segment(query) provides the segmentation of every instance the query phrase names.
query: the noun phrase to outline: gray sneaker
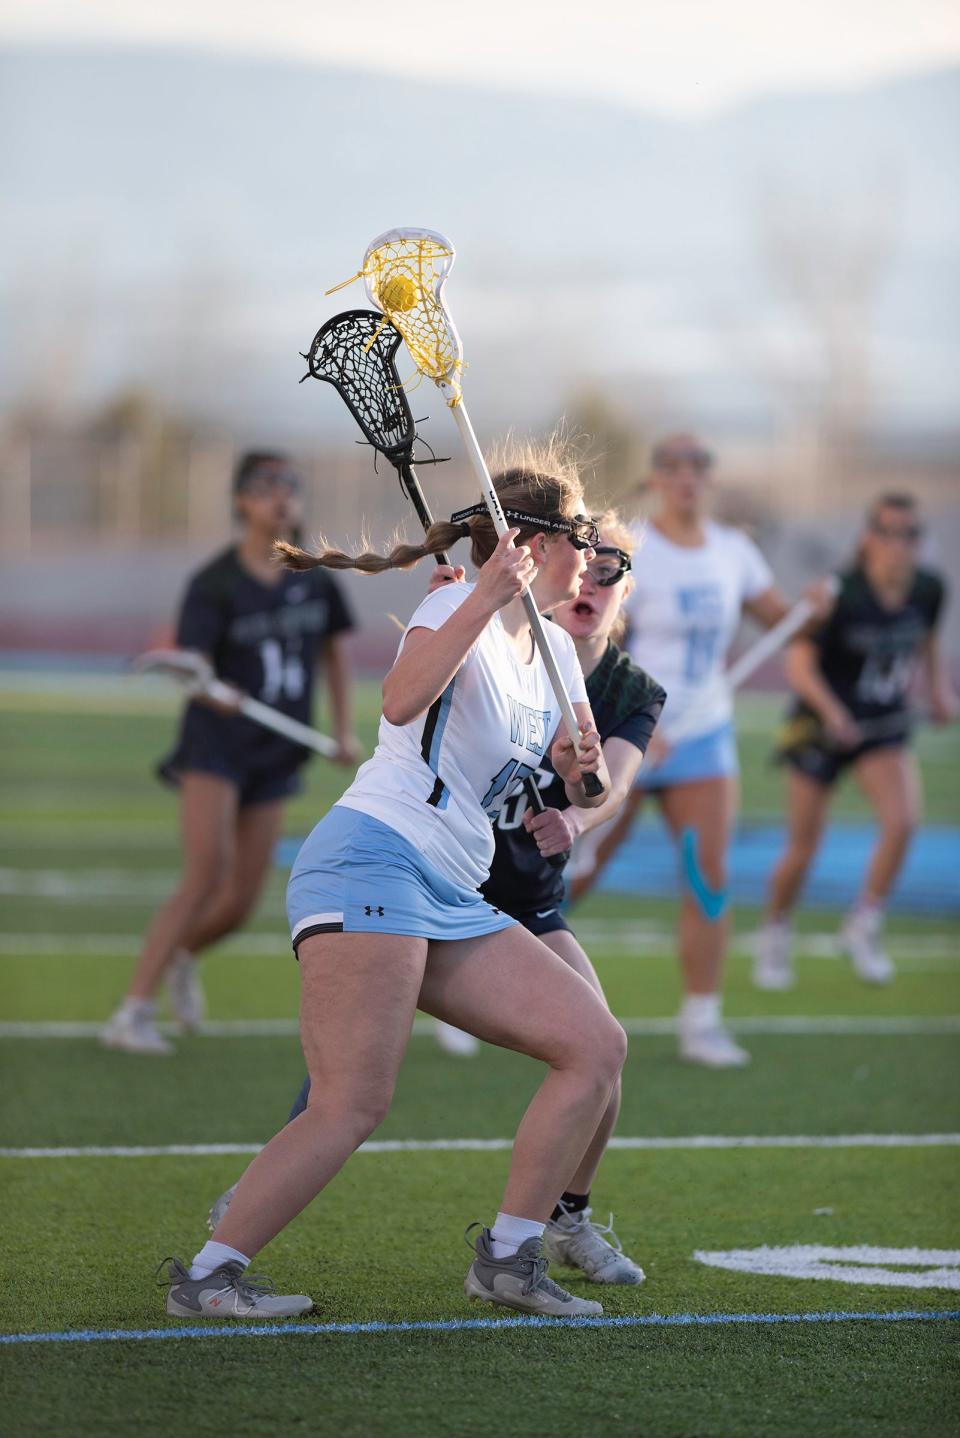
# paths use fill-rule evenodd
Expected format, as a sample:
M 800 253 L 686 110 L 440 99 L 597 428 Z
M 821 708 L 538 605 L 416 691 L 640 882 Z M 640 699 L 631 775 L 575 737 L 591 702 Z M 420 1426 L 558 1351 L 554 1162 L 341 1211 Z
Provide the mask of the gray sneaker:
M 491 1230 L 482 1227 L 475 1245 L 466 1240 L 476 1255 L 464 1283 L 465 1292 L 470 1299 L 487 1301 L 525 1313 L 562 1317 L 580 1317 L 602 1315 L 602 1305 L 595 1301 L 580 1299 L 567 1292 L 547 1276 L 547 1259 L 542 1256 L 540 1239 L 527 1239 L 514 1254 L 502 1259 L 495 1259 L 492 1254 Z M 477 1225 L 471 1225 L 466 1234 Z
M 162 1261 L 169 1264 L 168 1277 L 159 1285 L 168 1287 L 165 1309 L 168 1314 L 189 1318 L 282 1318 L 300 1315 L 313 1309 L 313 1300 L 305 1295 L 274 1296 L 270 1281 L 247 1274 L 239 1263 L 229 1263 L 222 1265 L 204 1279 L 190 1279 L 188 1268 L 177 1257 Z
M 239 1180 L 218 1197 L 209 1211 L 207 1221 L 209 1231 L 213 1233 L 222 1221 L 229 1208 L 239 1183 Z
M 550 1220 L 544 1234 L 544 1251 L 551 1262 L 581 1270 L 591 1282 L 626 1285 L 638 1285 L 646 1279 L 643 1270 L 626 1255 L 612 1228 L 612 1213 L 607 1227 L 590 1222 L 591 1209 L 587 1207 L 580 1212 L 565 1212 L 559 1220 Z

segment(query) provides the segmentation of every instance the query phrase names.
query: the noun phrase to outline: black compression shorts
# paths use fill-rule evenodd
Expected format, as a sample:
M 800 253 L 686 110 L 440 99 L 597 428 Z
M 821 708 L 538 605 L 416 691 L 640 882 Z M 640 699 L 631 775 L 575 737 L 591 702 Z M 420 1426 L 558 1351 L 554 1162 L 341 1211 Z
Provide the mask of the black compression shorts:
M 908 741 L 903 734 L 893 737 L 868 739 L 851 749 L 843 750 L 812 742 L 785 751 L 783 761 L 798 772 L 827 787 L 832 786 L 846 769 L 871 752 L 881 749 L 903 747 Z

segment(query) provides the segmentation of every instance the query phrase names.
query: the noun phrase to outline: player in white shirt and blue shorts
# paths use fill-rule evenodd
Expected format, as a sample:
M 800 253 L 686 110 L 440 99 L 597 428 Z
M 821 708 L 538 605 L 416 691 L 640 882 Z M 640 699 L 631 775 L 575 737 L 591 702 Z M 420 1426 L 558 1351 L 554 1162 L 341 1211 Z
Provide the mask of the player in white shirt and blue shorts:
M 494 848 L 491 821 L 513 786 L 549 756 L 574 806 L 595 807 L 604 797 L 587 798 L 581 774 L 594 771 L 606 791 L 609 781 L 572 639 L 556 625 L 546 628 L 581 727 L 579 753 L 559 727 L 559 711 L 519 596 L 528 585 L 542 610 L 575 597 L 598 532 L 583 514 L 580 480 L 554 456 L 525 458 L 494 477 L 512 534 L 500 542 L 483 506 L 432 527 L 421 546 L 399 545 L 388 557 L 284 549 L 291 566 L 377 570 L 408 565 L 470 537 L 477 581 L 437 589 L 417 607 L 384 685 L 378 748 L 343 796 L 306 840 L 289 878 L 288 913 L 301 976 L 301 1035 L 312 1086 L 308 1108 L 275 1136 L 244 1173 L 224 1219 L 190 1266 L 171 1260 L 166 1312 L 186 1317 L 280 1317 L 307 1311 L 312 1301 L 304 1295 L 275 1296 L 244 1276 L 249 1260 L 323 1189 L 386 1115 L 417 1007 L 492 1043 L 540 1058 L 548 1071 L 518 1130 L 501 1210 L 491 1228 L 481 1229 L 465 1285 L 468 1296 L 541 1315 L 571 1316 L 601 1313 L 600 1304 L 574 1298 L 550 1280 L 540 1248 L 544 1227 L 592 1140 L 625 1058 L 626 1036 L 591 985 L 542 942 L 480 896 Z
M 760 551 L 744 533 L 706 518 L 713 458 L 693 435 L 676 434 L 654 448 L 650 484 L 657 501 L 656 513 L 638 536 L 639 559 L 634 568 L 635 586 L 626 604 L 629 626 L 627 648 L 632 660 L 655 674 L 669 695 L 630 799 L 603 835 L 570 887 L 573 900 L 584 896 L 627 834 L 647 794 L 653 794 L 678 845 L 682 882 L 678 945 L 684 992 L 679 1022 L 679 1053 L 686 1060 L 714 1067 L 740 1066 L 750 1059 L 721 1022 L 721 985 L 728 928 L 727 853 L 738 801 L 738 766 L 731 697 L 722 679 L 726 656 L 744 612 L 765 628 L 773 626 L 789 609 Z

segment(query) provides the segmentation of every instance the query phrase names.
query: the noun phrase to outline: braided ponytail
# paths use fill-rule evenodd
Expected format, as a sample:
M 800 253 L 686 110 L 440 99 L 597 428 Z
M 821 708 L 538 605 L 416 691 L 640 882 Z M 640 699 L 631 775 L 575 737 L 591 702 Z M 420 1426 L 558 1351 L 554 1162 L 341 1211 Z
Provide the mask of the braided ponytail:
M 424 558 L 443 552 L 464 535 L 464 526 L 445 520 L 432 524 L 422 543 L 418 545 L 398 543 L 386 556 L 367 550 L 355 556 L 325 546 L 321 537 L 319 551 L 311 553 L 299 546 L 280 540 L 275 542 L 274 551 L 284 568 L 300 571 L 321 567 L 337 570 L 354 569 L 366 574 L 376 574 L 392 569 L 410 568 Z
M 546 516 L 572 516 L 583 502 L 582 487 L 574 464 L 562 439 L 556 436 L 542 445 L 513 445 L 500 457 L 492 480 L 503 506 Z M 411 567 L 423 559 L 449 550 L 460 538 L 471 539 L 471 561 L 478 570 L 490 557 L 497 546 L 497 534 L 489 514 L 476 514 L 463 524 L 441 519 L 431 525 L 421 545 L 397 544 L 386 556 L 367 550 L 355 557 L 325 546 L 321 537 L 321 548 L 314 553 L 284 541 L 276 541 L 273 550 L 283 566 L 296 571 L 322 567 L 339 570 L 353 569 L 370 574 Z M 515 541 L 522 545 L 540 531 L 535 524 L 521 524 Z

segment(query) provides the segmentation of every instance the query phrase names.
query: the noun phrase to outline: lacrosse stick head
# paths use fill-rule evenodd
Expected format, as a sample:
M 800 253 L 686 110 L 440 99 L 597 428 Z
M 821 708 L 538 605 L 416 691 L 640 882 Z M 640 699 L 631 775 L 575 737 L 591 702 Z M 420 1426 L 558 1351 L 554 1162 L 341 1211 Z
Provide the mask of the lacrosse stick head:
M 396 369 L 395 356 L 402 339 L 401 333 L 378 311 L 351 310 L 333 317 L 319 330 L 306 354 L 310 376 L 332 384 L 344 400 L 368 442 L 392 461 L 409 458 L 416 438 L 415 424 L 407 398 Z
M 455 257 L 454 245 L 440 233 L 426 229 L 409 227 L 390 230 L 377 237 L 367 248 L 361 273 L 370 298 L 402 336 L 418 371 L 445 389 L 449 405 L 458 403 L 461 395 L 462 343 L 443 300 L 443 288 Z
M 213 679 L 213 670 L 208 660 L 201 654 L 195 651 L 171 648 L 147 651 L 136 659 L 133 666 L 138 673 L 159 673 L 171 678 L 182 684 L 188 694 L 200 693 Z

